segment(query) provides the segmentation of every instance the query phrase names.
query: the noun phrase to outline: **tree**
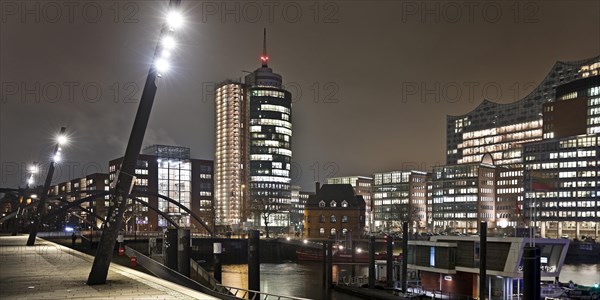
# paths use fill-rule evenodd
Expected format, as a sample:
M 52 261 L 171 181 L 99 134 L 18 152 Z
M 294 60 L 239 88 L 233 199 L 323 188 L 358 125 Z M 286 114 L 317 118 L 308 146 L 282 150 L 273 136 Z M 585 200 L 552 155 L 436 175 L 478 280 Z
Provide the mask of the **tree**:
M 273 203 L 267 198 L 260 198 L 258 199 L 253 199 L 250 201 L 248 209 L 250 213 L 254 218 L 255 222 L 260 220 L 262 218 L 265 225 L 265 230 L 266 238 L 270 238 L 269 225 L 271 220 L 271 216 L 275 213 L 279 212 L 277 205 Z

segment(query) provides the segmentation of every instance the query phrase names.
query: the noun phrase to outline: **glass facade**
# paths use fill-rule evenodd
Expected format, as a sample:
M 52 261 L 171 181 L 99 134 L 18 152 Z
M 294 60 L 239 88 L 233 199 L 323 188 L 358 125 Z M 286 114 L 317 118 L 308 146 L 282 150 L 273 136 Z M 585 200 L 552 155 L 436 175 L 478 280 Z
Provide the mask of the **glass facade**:
M 185 147 L 154 145 L 144 149 L 142 153 L 146 155 L 151 155 L 155 157 L 157 162 L 158 178 L 158 194 L 166 196 L 178 202 L 182 205 L 191 210 L 192 168 L 192 164 L 190 160 L 190 149 Z M 184 227 L 191 227 L 190 218 L 189 214 L 177 206 L 159 197 L 158 202 L 158 210 L 165 212 L 174 220 Z M 169 222 L 161 216 L 158 216 L 158 227 L 167 227 Z M 148 186 L 147 178 L 143 185 Z
M 579 61 L 569 62 L 557 62 L 541 83 L 528 95 L 517 102 L 505 104 L 496 103 L 485 100 L 474 110 L 464 115 L 447 117 L 447 165 L 479 162 L 485 153 L 491 153 L 497 165 L 507 165 L 522 164 L 522 143 L 542 140 L 542 107 L 544 103 L 551 102 L 555 100 L 555 89 L 558 85 L 570 82 L 576 79 L 588 76 L 597 70 L 599 57 Z
M 282 227 L 289 226 L 289 216 L 291 201 L 290 173 L 292 156 L 291 145 L 292 131 L 291 94 L 283 89 L 268 87 L 255 87 L 249 88 L 250 102 L 250 111 L 249 118 L 250 134 L 249 138 L 250 144 L 250 175 L 249 179 L 250 189 L 250 201 L 261 207 L 261 214 L 268 214 L 269 226 Z M 264 220 L 261 216 L 260 223 L 264 227 Z M 254 223 L 258 224 L 258 220 L 254 219 Z

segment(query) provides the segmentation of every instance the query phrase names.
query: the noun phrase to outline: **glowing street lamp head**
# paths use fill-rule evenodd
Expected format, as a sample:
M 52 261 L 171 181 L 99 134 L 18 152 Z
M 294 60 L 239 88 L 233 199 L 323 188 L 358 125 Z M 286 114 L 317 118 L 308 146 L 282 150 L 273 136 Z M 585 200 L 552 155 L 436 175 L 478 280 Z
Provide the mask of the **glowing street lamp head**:
M 176 29 L 180 28 L 183 24 L 183 17 L 181 13 L 177 11 L 171 11 L 167 16 L 167 23 L 170 28 Z
M 169 65 L 168 61 L 162 58 L 161 58 L 156 61 L 155 66 L 158 72 L 161 73 L 168 71 L 169 67 Z
M 165 49 L 173 49 L 175 46 L 175 39 L 171 36 L 167 36 L 162 39 L 162 44 Z
M 66 145 L 64 144 L 68 143 L 68 138 L 64 135 L 60 135 L 57 137 L 57 141 L 59 145 Z
M 30 176 L 27 181 L 28 186 L 29 185 L 33 185 L 34 181 L 34 180 L 33 176 Z
M 56 163 L 60 162 L 62 158 L 61 159 L 61 155 L 60 153 L 56 153 L 53 158 L 53 161 Z
M 39 170 L 38 171 L 38 166 L 36 165 L 30 165 L 29 168 L 28 167 L 30 173 L 33 174 L 37 174 Z

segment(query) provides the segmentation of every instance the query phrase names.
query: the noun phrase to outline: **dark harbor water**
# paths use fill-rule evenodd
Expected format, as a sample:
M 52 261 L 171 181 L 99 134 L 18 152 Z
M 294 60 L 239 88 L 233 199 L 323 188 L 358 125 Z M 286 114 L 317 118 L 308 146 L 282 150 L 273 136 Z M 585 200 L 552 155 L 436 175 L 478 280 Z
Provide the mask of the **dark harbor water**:
M 288 263 L 265 263 L 261 264 L 261 291 L 274 294 L 307 298 L 314 299 L 325 299 L 322 281 L 322 263 L 316 262 L 290 262 Z M 560 282 L 567 282 L 570 280 L 578 284 L 590 286 L 596 283 L 600 283 L 600 263 L 595 264 L 580 264 L 564 265 L 560 277 Z M 247 288 L 247 264 L 223 265 L 223 285 Z M 337 273 L 346 272 L 351 272 L 349 265 L 334 265 L 333 275 L 335 282 Z M 341 299 L 361 299 L 345 294 L 336 292 L 332 292 L 332 299 L 340 300 Z M 356 275 L 368 275 L 368 267 L 364 265 L 356 268 Z
M 274 294 L 314 299 L 325 299 L 325 295 L 323 285 L 322 263 L 316 262 L 301 262 L 299 263 L 291 262 L 289 263 L 265 263 L 261 264 L 261 291 Z M 240 287 L 247 288 L 247 264 L 223 265 L 223 284 L 227 286 Z M 344 298 L 349 300 L 360 299 L 349 295 L 332 291 L 332 299 L 340 300 Z M 344 266 L 334 265 L 333 276 L 336 281 L 336 274 L 344 269 L 347 272 L 351 272 L 350 266 Z M 357 267 L 356 275 L 368 275 L 368 269 L 366 265 Z

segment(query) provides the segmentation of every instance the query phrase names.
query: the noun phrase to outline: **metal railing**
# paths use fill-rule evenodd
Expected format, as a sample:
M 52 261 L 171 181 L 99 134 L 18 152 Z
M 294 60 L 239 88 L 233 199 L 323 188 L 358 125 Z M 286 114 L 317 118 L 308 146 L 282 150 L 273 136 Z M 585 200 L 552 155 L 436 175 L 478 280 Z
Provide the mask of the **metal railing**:
M 233 287 L 217 284 L 213 291 L 226 295 L 232 295 L 235 297 L 244 299 L 255 300 L 290 300 L 309 300 L 311 299 L 290 296 L 286 296 L 273 294 L 257 291 L 240 288 Z

